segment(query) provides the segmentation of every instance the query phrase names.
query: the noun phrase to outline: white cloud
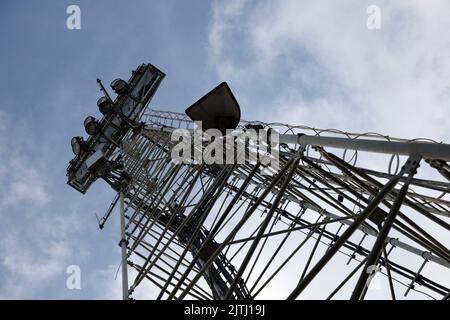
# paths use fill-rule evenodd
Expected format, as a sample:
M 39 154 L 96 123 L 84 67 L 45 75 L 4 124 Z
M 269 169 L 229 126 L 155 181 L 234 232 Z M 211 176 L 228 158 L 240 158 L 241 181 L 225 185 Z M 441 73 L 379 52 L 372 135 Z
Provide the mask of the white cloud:
M 15 178 L 10 182 L 9 186 L 4 193 L 3 198 L 0 205 L 5 205 L 14 204 L 22 201 L 26 201 L 35 205 L 42 205 L 48 202 L 50 197 L 43 183 L 43 179 L 42 178 L 35 169 L 30 169 L 22 167 L 16 169 L 19 170 L 15 172 Z
M 50 205 L 52 198 L 47 187 L 48 175 L 45 169 L 46 163 L 42 164 L 36 156 L 35 150 L 32 146 L 32 136 L 27 121 L 22 119 L 19 123 L 9 114 L 0 110 L 0 216 L 3 222 L 0 231 L 0 275 L 3 279 L 0 294 L 1 298 L 43 298 L 47 296 L 38 296 L 42 289 L 52 285 L 52 281 L 65 277 L 66 267 L 72 262 L 74 257 L 79 261 L 83 259 L 84 253 L 79 247 L 80 245 L 69 240 L 75 231 L 79 230 L 81 221 L 78 213 L 74 210 L 67 208 L 62 212 Z
M 19 124 L 5 112 L 0 110 L 0 181 L 2 182 L 0 186 L 0 209 L 4 209 L 4 207 L 19 204 L 23 202 L 29 205 L 34 205 L 41 206 L 45 204 L 50 200 L 50 196 L 47 190 L 45 176 L 41 171 L 36 161 L 27 149 L 29 145 L 32 134 L 25 123 Z
M 119 271 L 117 278 L 115 276 L 118 270 L 119 262 L 116 264 L 111 264 L 107 266 L 104 270 L 100 269 L 94 271 L 92 275 L 98 289 L 100 289 L 97 296 L 98 299 L 117 300 L 122 299 L 122 288 L 121 271 Z
M 5 231 L 2 237 L 2 243 L 0 250 L 2 256 L 0 268 L 5 279 L 0 290 L 0 296 L 2 299 L 29 298 L 46 298 L 43 296 L 37 296 L 38 291 L 47 286 L 51 286 L 51 282 L 63 276 L 67 267 L 75 254 L 79 257 L 80 253 L 76 251 L 74 245 L 67 241 L 67 235 L 63 237 L 54 237 L 32 223 L 34 219 L 28 221 L 29 225 L 22 228 L 13 228 L 13 230 Z M 52 224 L 50 214 L 48 222 L 54 228 L 58 228 L 58 225 Z
M 305 124 L 318 127 L 334 127 L 345 130 L 376 131 L 392 135 L 411 137 L 427 136 L 439 140 L 447 140 L 450 135 L 450 119 L 447 115 L 450 95 L 450 39 L 442 35 L 450 28 L 450 21 L 447 17 L 450 7 L 448 1 L 433 1 L 425 5 L 422 1 L 378 1 L 377 5 L 381 7 L 382 30 L 372 31 L 366 28 L 366 7 L 372 3 L 361 1 L 303 1 L 287 0 L 257 2 L 237 1 L 230 3 L 218 2 L 214 4 L 210 41 L 212 65 L 217 67 L 218 76 L 240 87 L 246 101 L 261 108 L 261 116 L 266 120 L 277 120 L 295 124 Z M 267 81 L 278 93 L 261 104 L 257 95 L 247 94 L 254 86 Z M 238 46 L 240 54 L 231 55 L 226 48 Z

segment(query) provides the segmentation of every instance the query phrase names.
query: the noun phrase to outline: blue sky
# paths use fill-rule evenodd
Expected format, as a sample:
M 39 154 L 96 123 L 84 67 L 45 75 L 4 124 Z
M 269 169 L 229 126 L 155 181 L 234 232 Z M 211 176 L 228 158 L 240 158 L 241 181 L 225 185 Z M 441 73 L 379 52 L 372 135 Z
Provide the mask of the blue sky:
M 153 103 L 180 111 L 218 81 L 206 62 L 208 38 L 207 28 L 210 8 L 200 1 L 194 1 L 182 8 L 176 1 L 161 1 L 157 2 L 137 1 L 126 3 L 122 1 L 73 2 L 67 1 L 16 1 L 2 2 L 0 10 L 1 37 L 3 41 L 1 53 L 1 93 L 0 122 L 2 130 L 1 146 L 0 195 L 1 227 L 4 240 L 1 246 L 2 263 L 0 267 L 1 297 L 47 298 L 86 298 L 109 297 L 101 281 L 93 282 L 102 270 L 118 263 L 117 224 L 114 220 L 101 233 L 97 228 L 94 212 L 102 216 L 114 195 L 100 182 L 85 197 L 66 186 L 65 168 L 73 155 L 70 149 L 70 137 L 85 134 L 81 123 L 88 114 L 97 115 L 96 100 L 101 96 L 95 79 L 100 76 L 107 86 L 112 79 L 120 76 L 127 79 L 132 69 L 144 62 L 150 62 L 162 69 L 168 75 Z M 66 290 L 66 265 L 79 264 L 82 272 L 82 290 Z M 81 30 L 67 30 L 66 25 L 66 9 L 72 3 L 81 7 L 82 21 Z M 113 273 L 104 277 L 114 281 Z
M 66 185 L 65 169 L 71 157 L 70 138 L 84 133 L 82 122 L 87 115 L 97 115 L 96 102 L 100 95 L 95 79 L 100 78 L 107 84 L 116 77 L 128 78 L 132 69 L 144 62 L 150 62 L 167 74 L 152 103 L 157 109 L 183 112 L 191 103 L 222 81 L 228 81 L 240 103 L 244 118 L 285 122 L 358 131 L 376 131 L 409 138 L 426 136 L 441 141 L 450 137 L 448 110 L 450 91 L 450 39 L 439 35 L 450 29 L 448 1 L 432 1 L 427 5 L 420 1 L 375 1 L 381 8 L 382 26 L 380 30 L 368 30 L 366 9 L 373 1 L 195 1 L 29 1 L 19 0 L 0 3 L 0 189 L 0 298 L 119 298 L 119 281 L 113 281 L 119 258 L 117 219 L 113 218 L 102 232 L 98 230 L 94 214 L 103 215 L 114 195 L 102 182 L 95 184 L 87 195 L 83 196 Z M 82 273 L 82 290 L 67 290 L 65 269 L 70 264 L 80 265 Z M 81 30 L 67 30 L 66 7 L 76 3 L 81 9 Z

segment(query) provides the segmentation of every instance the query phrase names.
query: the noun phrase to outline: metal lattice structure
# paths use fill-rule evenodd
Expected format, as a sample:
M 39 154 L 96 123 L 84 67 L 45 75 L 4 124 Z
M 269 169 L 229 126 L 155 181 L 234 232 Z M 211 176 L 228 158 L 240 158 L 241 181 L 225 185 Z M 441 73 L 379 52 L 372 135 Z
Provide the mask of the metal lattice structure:
M 450 215 L 450 145 L 427 140 L 404 140 L 372 133 L 360 134 L 273 123 L 241 121 L 239 127 L 244 129 L 255 126 L 280 133 L 279 170 L 271 172 L 258 161 L 229 164 L 207 164 L 190 161 L 175 163 L 170 156 L 175 143 L 170 135 L 177 128 L 195 129 L 193 122 L 184 114 L 152 110 L 146 107 L 165 74 L 151 65 L 141 65 L 127 82 L 112 85 L 118 95 L 114 102 L 101 85 L 111 107 L 100 120 L 84 124 L 91 136 L 85 141 L 80 138 L 72 144 L 77 155 L 70 163 L 67 175 L 71 186 L 84 193 L 95 180 L 103 179 L 118 193 L 100 225 L 105 223 L 117 202 L 121 203 L 123 270 L 124 298 L 129 298 L 147 282 L 152 284 L 155 299 L 256 299 L 347 298 L 358 299 L 380 297 L 397 299 L 402 297 L 448 299 L 450 283 L 450 226 L 448 222 Z M 132 276 L 129 286 L 127 276 Z

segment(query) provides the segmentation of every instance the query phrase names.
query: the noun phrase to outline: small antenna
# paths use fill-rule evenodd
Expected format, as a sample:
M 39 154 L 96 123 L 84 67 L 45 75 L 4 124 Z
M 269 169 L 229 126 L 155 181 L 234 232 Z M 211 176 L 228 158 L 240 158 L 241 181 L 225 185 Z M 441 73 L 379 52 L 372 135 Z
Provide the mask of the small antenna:
M 100 220 L 96 212 L 94 212 L 94 215 L 100 227 Z
M 108 93 L 106 89 L 102 83 L 102 82 L 98 77 L 96 80 L 100 87 L 100 89 L 111 102 L 113 102 L 113 101 Z
M 114 208 L 117 203 L 119 199 L 119 195 L 116 195 L 109 208 L 105 215 L 100 219 L 97 218 L 99 225 L 99 228 L 102 229 L 103 229 L 106 222 Z M 95 216 L 97 217 L 97 215 Z

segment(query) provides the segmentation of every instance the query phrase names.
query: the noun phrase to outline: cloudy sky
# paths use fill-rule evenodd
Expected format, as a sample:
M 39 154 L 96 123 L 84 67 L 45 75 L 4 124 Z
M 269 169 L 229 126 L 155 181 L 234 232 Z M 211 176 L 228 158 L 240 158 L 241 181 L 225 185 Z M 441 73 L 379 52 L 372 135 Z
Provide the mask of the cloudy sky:
M 0 197 L 0 298 L 120 298 L 120 282 L 113 279 L 119 263 L 118 224 L 116 217 L 111 218 L 104 230 L 98 231 L 95 215 L 103 215 L 114 195 L 102 182 L 96 183 L 85 197 L 66 185 L 65 169 L 72 156 L 69 138 L 85 134 L 81 123 L 87 115 L 97 115 L 96 101 L 101 96 L 95 80 L 98 76 L 107 84 L 116 77 L 128 79 L 131 69 L 149 61 L 167 74 L 151 105 L 157 109 L 183 112 L 185 108 L 220 82 L 227 81 L 239 100 L 244 118 L 364 132 L 373 131 L 406 138 L 423 137 L 450 142 L 450 38 L 445 35 L 450 28 L 450 2 L 410 0 L 384 1 L 298 1 L 188 1 L 29 1 L 0 1 L 0 4 Z M 70 265 L 80 265 L 82 275 L 81 290 L 66 290 L 66 268 Z M 81 30 L 68 30 L 66 8 L 74 3 L 81 8 Z M 381 29 L 372 31 L 366 27 L 368 5 L 377 5 L 381 11 Z

